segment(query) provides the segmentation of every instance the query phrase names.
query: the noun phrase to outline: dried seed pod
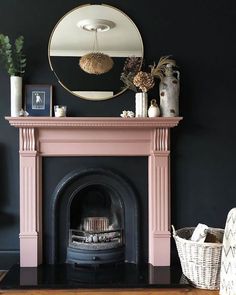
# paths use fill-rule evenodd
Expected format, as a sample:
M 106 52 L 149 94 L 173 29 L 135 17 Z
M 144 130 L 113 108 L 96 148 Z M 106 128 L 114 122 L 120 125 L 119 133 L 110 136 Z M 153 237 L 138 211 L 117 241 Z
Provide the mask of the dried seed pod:
M 135 76 L 133 80 L 134 85 L 142 90 L 142 92 L 147 92 L 152 88 L 153 88 L 155 84 L 154 77 L 150 74 L 152 73 L 142 72 L 144 71 L 139 71 Z

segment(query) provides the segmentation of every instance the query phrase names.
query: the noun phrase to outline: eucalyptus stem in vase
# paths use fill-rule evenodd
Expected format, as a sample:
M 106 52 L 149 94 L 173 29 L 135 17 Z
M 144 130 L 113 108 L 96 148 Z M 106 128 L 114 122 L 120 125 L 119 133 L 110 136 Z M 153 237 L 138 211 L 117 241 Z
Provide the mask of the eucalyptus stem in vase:
M 22 108 L 22 77 L 25 72 L 26 64 L 26 58 L 23 52 L 24 37 L 22 36 L 17 37 L 15 41 L 13 47 L 8 36 L 0 33 L 0 62 L 4 65 L 6 70 L 10 77 L 11 91 L 11 116 L 15 117 L 20 115 L 20 112 Z

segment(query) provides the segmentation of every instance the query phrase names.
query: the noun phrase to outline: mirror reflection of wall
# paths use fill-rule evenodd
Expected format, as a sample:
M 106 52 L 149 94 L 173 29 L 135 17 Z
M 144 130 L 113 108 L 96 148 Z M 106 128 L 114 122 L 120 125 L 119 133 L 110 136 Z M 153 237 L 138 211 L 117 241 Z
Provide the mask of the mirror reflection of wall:
M 84 5 L 76 8 L 66 14 L 56 25 L 51 35 L 49 42 L 49 62 L 51 67 L 62 86 L 76 96 L 87 99 L 94 100 L 99 100 L 108 99 L 120 94 L 124 91 L 124 85 L 120 78 L 126 58 L 132 56 L 143 58 L 143 45 L 141 36 L 136 26 L 130 18 L 118 9 L 105 5 Z M 95 51 L 107 56 L 112 59 L 113 63 L 112 67 L 107 72 L 100 74 L 90 74 L 81 69 L 79 63 L 82 56 Z

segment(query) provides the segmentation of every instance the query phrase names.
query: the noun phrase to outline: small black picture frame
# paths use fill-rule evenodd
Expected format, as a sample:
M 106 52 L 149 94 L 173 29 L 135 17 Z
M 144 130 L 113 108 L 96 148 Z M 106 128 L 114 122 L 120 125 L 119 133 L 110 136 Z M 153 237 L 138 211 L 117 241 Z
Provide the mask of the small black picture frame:
M 52 116 L 52 85 L 46 85 L 41 84 L 37 85 L 38 84 L 33 84 L 31 85 L 25 85 L 25 109 L 29 114 L 29 116 Z

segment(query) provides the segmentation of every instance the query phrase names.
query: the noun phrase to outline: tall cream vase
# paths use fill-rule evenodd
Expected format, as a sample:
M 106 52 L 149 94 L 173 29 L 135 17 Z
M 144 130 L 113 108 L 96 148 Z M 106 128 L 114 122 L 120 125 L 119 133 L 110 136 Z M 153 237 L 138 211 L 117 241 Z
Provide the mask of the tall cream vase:
M 147 103 L 148 97 L 146 92 L 140 92 L 135 94 L 135 116 L 138 117 L 147 117 Z
M 14 117 L 18 117 L 22 108 L 22 77 L 18 76 L 10 76 L 10 84 L 11 102 L 11 116 Z

